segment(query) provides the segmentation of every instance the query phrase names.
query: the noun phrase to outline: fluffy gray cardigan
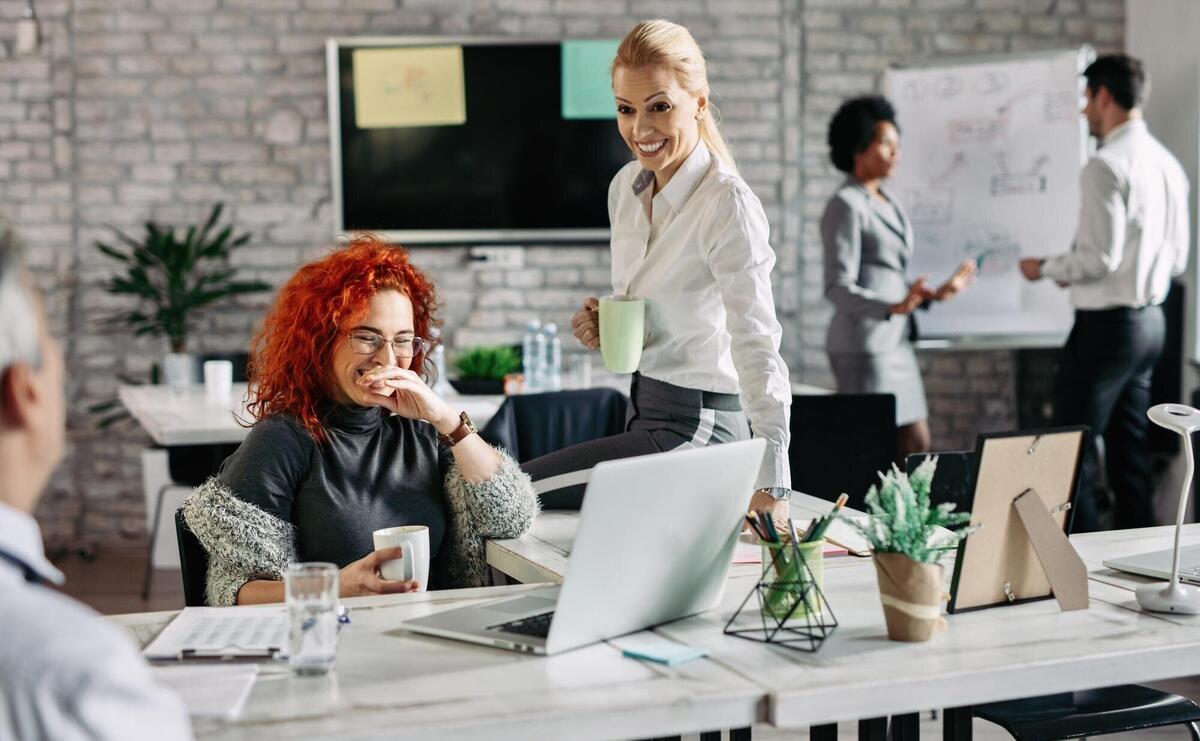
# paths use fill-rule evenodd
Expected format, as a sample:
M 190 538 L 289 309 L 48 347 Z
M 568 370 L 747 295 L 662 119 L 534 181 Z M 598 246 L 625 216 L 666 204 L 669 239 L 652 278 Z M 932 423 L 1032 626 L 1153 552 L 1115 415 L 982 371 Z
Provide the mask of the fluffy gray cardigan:
M 235 605 L 239 589 L 251 580 L 281 580 L 288 564 L 296 560 L 294 525 L 242 500 L 216 479 L 212 478 L 195 490 L 183 503 L 183 517 L 209 555 L 205 601 L 211 606 Z M 472 484 L 464 479 L 455 463 L 447 472 L 443 481 L 449 519 L 448 535 L 434 564 L 446 587 L 488 586 L 491 578 L 486 565 L 484 541 L 489 538 L 515 538 L 525 533 L 535 520 L 540 507 L 530 479 L 509 456 L 501 452 L 501 467 L 488 481 Z

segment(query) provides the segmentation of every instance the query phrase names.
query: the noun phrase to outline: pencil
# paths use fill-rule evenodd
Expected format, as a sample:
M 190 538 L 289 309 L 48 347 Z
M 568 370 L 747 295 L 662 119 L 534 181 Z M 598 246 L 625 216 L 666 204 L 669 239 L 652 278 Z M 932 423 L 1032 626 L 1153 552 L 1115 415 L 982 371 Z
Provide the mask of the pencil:
M 834 507 L 827 517 L 822 519 L 815 532 L 811 533 L 809 540 L 819 540 L 824 534 L 831 524 L 838 516 L 842 508 L 848 499 L 848 495 L 842 494 L 835 503 Z
M 757 515 L 753 510 L 746 513 L 746 519 L 754 532 L 761 540 L 768 540 L 761 528 L 757 519 Z

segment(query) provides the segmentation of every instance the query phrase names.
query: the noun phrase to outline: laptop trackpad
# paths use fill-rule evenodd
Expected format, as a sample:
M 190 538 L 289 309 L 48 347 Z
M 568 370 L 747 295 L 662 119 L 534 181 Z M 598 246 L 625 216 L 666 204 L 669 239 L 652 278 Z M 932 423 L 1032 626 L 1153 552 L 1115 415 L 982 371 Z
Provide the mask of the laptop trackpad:
M 524 596 L 517 598 L 495 602 L 484 606 L 487 610 L 513 614 L 534 613 L 545 612 L 553 609 L 556 604 L 556 600 L 531 596 Z

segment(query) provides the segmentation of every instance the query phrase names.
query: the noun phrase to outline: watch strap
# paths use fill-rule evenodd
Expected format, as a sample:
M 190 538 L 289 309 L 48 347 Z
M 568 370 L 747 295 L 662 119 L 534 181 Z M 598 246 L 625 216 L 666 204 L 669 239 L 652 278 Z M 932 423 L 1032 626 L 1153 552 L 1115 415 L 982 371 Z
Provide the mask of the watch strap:
M 452 447 L 471 434 L 476 433 L 477 429 L 466 412 L 462 411 L 459 416 L 460 423 L 453 431 L 444 435 L 438 432 L 438 439 L 445 447 Z

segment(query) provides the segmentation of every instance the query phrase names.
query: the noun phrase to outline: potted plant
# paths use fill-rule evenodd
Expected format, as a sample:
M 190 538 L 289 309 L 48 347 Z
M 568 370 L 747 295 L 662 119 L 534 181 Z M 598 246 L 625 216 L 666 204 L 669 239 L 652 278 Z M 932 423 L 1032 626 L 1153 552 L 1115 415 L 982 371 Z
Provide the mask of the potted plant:
M 449 382 L 461 394 L 503 394 L 504 377 L 508 374 L 518 372 L 522 366 L 519 354 L 511 347 L 505 346 L 477 346 L 461 352 L 454 363 L 460 377 Z
M 947 626 L 940 610 L 943 600 L 943 570 L 939 560 L 968 533 L 969 513 L 954 512 L 956 505 L 950 502 L 931 507 L 930 490 L 937 463 L 936 457 L 930 457 L 920 464 L 909 477 L 894 465 L 890 471 L 880 475 L 880 485 L 871 487 L 864 499 L 870 516 L 866 523 L 851 523 L 870 543 L 886 620 L 889 639 L 901 641 L 924 641 Z
M 249 232 L 234 236 L 232 225 L 216 229 L 224 205 L 219 203 L 214 206 L 205 222 L 182 229 L 147 221 L 143 238 L 136 239 L 113 227 L 117 243 L 96 242 L 96 249 L 121 264 L 121 270 L 104 285 L 111 294 L 134 296 L 139 304 L 134 308 L 118 312 L 104 319 L 109 326 L 128 326 L 138 336 L 149 335 L 166 337 L 170 350 L 163 364 L 164 374 L 169 385 L 185 384 L 192 381 L 194 361 L 186 352 L 189 331 L 199 313 L 233 296 L 269 290 L 270 286 L 262 281 L 236 279 L 237 270 L 228 264 L 232 251 L 250 242 Z

